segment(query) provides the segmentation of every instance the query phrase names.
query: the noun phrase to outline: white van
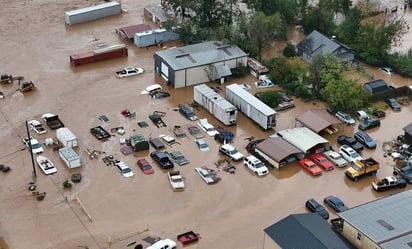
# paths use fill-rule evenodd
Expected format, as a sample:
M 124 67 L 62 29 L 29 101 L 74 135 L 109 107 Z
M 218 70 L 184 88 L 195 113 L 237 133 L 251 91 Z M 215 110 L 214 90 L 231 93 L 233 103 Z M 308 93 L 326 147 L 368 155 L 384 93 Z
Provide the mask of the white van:
M 364 120 L 368 120 L 370 118 L 369 116 L 365 111 L 361 110 L 359 111 L 357 111 L 356 114 L 359 120 L 364 121 Z

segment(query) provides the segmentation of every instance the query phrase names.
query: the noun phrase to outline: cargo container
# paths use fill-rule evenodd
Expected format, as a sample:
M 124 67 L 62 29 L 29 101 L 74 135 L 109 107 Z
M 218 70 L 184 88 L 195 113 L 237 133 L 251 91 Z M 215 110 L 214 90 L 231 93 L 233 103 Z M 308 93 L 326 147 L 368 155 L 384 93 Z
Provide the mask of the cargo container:
M 60 149 L 59 150 L 59 155 L 60 157 L 65 163 L 69 168 L 74 168 L 79 167 L 81 166 L 81 162 L 80 157 L 71 147 L 64 147 Z
M 275 127 L 276 123 L 276 111 L 271 108 L 250 93 L 245 90 L 239 85 L 235 83 L 227 86 L 225 91 L 225 95 L 226 99 L 241 111 L 245 115 L 250 118 L 261 127 L 265 130 L 267 130 Z
M 134 44 L 138 47 L 146 47 L 159 44 L 163 44 L 165 42 L 177 40 L 179 39 L 179 35 L 175 32 L 164 29 L 155 29 L 153 30 L 149 30 L 135 33 L 134 38 Z
M 63 146 L 68 147 L 77 147 L 78 145 L 78 139 L 74 133 L 68 128 L 66 127 L 61 127 L 63 128 L 58 128 L 56 131 L 56 136 Z
M 121 4 L 115 1 L 111 1 L 113 2 L 109 2 L 93 6 L 83 8 L 66 12 L 65 13 L 65 24 L 72 25 L 87 22 L 114 15 L 119 15 L 122 11 Z
M 200 85 L 194 86 L 193 93 L 194 91 L 194 100 L 225 125 L 232 125 L 236 124 L 237 120 L 237 108 L 220 95 L 214 91 L 208 86 L 205 83 Z
M 118 45 L 114 45 L 107 47 L 103 48 L 85 52 L 73 55 L 70 56 L 70 62 L 72 66 L 78 66 L 86 64 L 105 60 L 122 57 L 124 56 L 128 56 L 128 50 L 125 44 L 116 44 Z

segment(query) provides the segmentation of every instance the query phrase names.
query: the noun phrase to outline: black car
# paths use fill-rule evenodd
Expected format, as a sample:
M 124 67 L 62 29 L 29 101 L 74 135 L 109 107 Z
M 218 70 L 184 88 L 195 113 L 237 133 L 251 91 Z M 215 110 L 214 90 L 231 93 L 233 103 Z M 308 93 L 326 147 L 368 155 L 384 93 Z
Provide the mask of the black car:
M 319 214 L 322 218 L 327 219 L 329 219 L 329 213 L 325 208 L 324 206 L 323 206 L 314 199 L 313 198 L 308 200 L 307 200 L 305 204 L 306 208 L 312 212 L 315 213 L 315 212 Z
M 231 143 L 233 140 L 234 134 L 232 132 L 228 131 L 223 131 L 223 132 L 216 134 L 215 133 L 214 139 L 220 143 L 222 144 L 227 143 Z
M 173 163 L 170 159 L 164 152 L 158 151 L 154 151 L 150 153 L 151 158 L 158 163 L 161 168 L 164 169 L 170 169 L 174 168 L 174 164 Z
M 386 113 L 384 111 L 380 110 L 374 110 L 373 113 L 373 115 L 379 118 L 385 117 L 386 115 Z
M 364 149 L 363 145 L 358 142 L 354 137 L 350 137 L 345 135 L 340 135 L 337 140 L 337 142 L 341 145 L 347 145 L 354 149 L 355 151 L 359 153 L 360 152 Z
M 179 111 L 183 116 L 192 121 L 194 121 L 198 119 L 198 118 L 191 109 L 191 108 L 188 107 L 183 105 L 179 105 Z
M 389 99 L 385 99 L 385 101 L 389 106 L 390 107 L 395 111 L 401 111 L 401 106 L 395 98 L 387 98 Z

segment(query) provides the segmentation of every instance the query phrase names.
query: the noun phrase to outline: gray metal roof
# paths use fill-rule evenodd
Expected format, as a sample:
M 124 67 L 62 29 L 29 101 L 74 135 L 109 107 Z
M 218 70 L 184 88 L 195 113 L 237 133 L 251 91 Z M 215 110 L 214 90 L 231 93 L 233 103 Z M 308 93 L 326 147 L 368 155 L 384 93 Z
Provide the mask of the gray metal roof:
M 276 161 L 279 162 L 294 154 L 298 154 L 303 152 L 297 148 L 280 137 L 272 137 L 274 138 L 269 138 L 264 140 L 256 145 L 256 149 L 260 150 L 261 151 Z
M 297 128 L 293 128 L 279 131 L 277 134 L 290 143 L 305 153 L 309 151 L 310 149 L 319 144 L 329 144 L 328 140 L 325 139 L 306 127 L 295 127 Z
M 246 57 L 248 55 L 238 47 L 234 45 L 225 44 L 220 41 L 210 41 L 208 42 L 200 43 L 181 47 L 171 48 L 164 50 L 155 52 L 155 54 L 164 60 L 174 70 L 180 70 L 188 68 L 193 67 L 212 64 L 229 60 Z
M 208 85 L 204 84 L 202 84 L 194 86 L 194 91 L 198 91 L 202 93 L 203 96 L 211 102 L 215 103 L 218 106 L 227 111 L 230 110 L 237 110 L 237 108 L 227 100 L 219 94 L 212 90 Z
M 412 217 L 411 213 L 412 209 L 412 190 L 408 190 L 373 201 L 347 210 L 338 214 L 345 222 L 351 225 L 363 233 L 373 241 L 381 246 L 381 248 L 394 249 L 405 248 L 409 248 L 411 247 L 407 244 L 412 242 Z
M 340 47 L 342 46 L 342 45 L 327 37 L 319 32 L 315 30 L 314 30 L 302 41 L 297 45 L 298 47 L 307 53 L 313 56 L 318 55 L 325 55 L 330 54 L 334 52 Z
M 305 126 L 317 133 L 318 133 L 329 126 L 333 124 L 338 124 L 342 123 L 341 121 L 334 116 L 328 113 L 326 110 L 322 109 L 317 109 L 313 110 L 310 110 L 304 113 L 297 116 L 296 120 L 303 124 Z

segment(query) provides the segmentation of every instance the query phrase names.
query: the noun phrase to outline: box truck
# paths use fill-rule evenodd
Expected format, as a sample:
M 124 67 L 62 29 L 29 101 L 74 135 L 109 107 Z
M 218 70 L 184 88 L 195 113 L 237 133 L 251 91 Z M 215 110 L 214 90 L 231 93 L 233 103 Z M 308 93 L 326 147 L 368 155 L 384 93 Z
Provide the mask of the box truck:
M 237 121 L 237 108 L 220 95 L 214 91 L 208 86 L 205 83 L 200 85 L 194 86 L 194 101 L 196 102 L 217 118 L 220 121 L 225 125 L 235 125 Z
M 69 25 L 73 25 L 75 24 L 82 23 L 110 16 L 120 14 L 122 11 L 120 3 L 114 1 L 92 6 L 83 8 L 75 10 L 65 12 L 65 23 Z
M 61 142 L 64 147 L 74 147 L 78 146 L 78 139 L 74 133 L 66 127 L 61 127 L 63 128 L 58 128 L 56 131 L 56 135 L 57 139 Z
M 73 168 L 80 167 L 81 165 L 81 161 L 79 155 L 70 147 L 64 147 L 59 149 L 59 155 L 60 157 L 65 163 L 68 167 L 69 168 Z
M 276 111 L 271 108 L 250 93 L 245 90 L 239 85 L 235 83 L 227 86 L 225 91 L 226 99 L 236 107 L 244 114 L 251 119 L 261 127 L 265 130 L 267 130 L 275 127 L 276 123 Z

